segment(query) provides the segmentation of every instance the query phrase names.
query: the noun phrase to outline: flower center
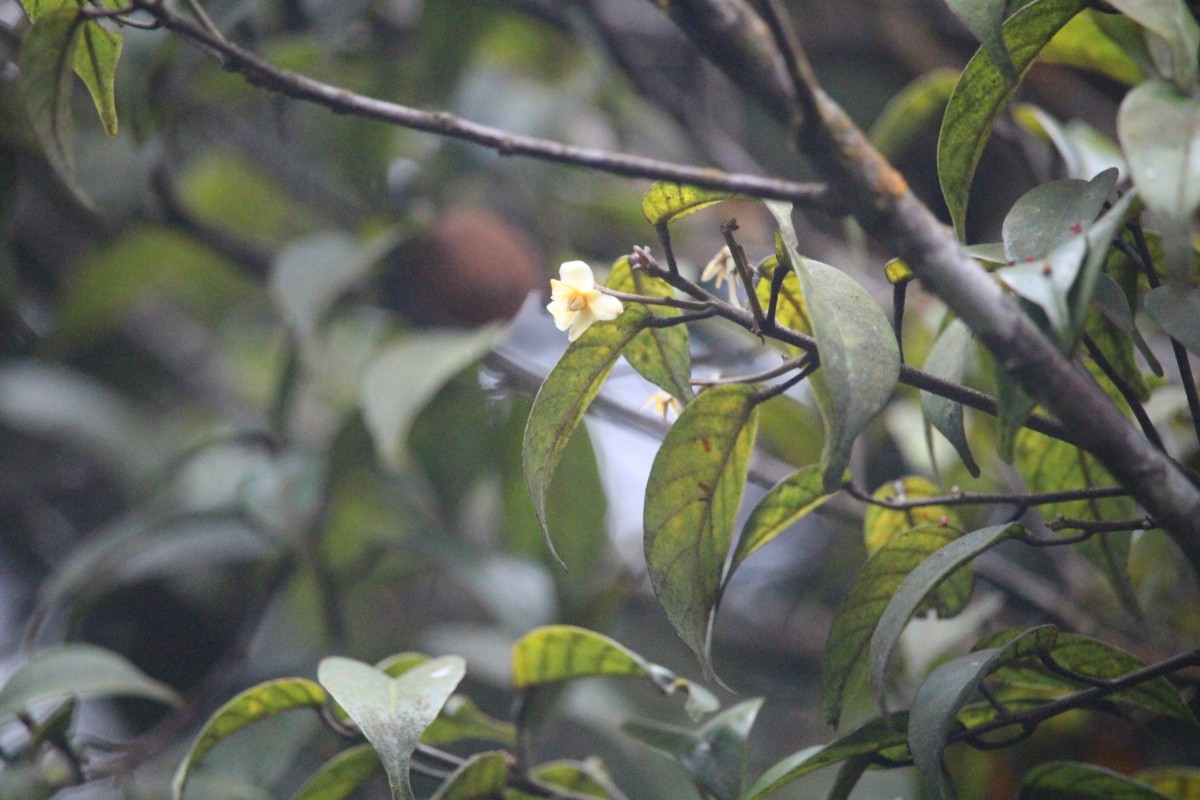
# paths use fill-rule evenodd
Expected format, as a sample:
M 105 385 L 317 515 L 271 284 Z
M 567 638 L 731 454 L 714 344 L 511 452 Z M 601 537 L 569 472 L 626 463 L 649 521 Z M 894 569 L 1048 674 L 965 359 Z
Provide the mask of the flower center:
M 583 293 L 576 291 L 571 296 L 567 303 L 568 308 L 572 311 L 579 311 L 583 309 L 587 303 L 586 298 Z

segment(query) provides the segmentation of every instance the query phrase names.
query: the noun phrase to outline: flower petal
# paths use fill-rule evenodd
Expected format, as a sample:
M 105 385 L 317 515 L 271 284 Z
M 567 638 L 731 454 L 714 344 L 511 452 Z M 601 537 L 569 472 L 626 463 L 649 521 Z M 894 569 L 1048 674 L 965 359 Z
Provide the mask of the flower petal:
M 596 319 L 605 321 L 614 319 L 622 313 L 623 309 L 621 301 L 614 297 L 607 295 L 601 294 L 594 299 L 590 301 L 587 306 L 588 310 L 594 315 Z
M 589 307 L 585 306 L 578 314 L 571 326 L 568 335 L 569 342 L 574 342 L 597 320 Z
M 580 312 L 570 309 L 566 302 L 559 299 L 555 299 L 548 304 L 546 308 L 550 312 L 554 319 L 555 324 L 558 330 L 567 330 L 576 320 Z
M 577 260 L 563 263 L 560 267 L 560 277 L 563 282 L 580 291 L 592 290 L 595 285 L 594 277 L 591 269 L 585 262 Z

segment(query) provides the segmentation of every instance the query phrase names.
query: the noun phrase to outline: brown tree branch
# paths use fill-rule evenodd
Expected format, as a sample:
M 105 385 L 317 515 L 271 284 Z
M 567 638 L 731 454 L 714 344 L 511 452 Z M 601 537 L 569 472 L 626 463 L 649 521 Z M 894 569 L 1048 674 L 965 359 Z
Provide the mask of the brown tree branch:
M 1163 454 L 1138 433 L 1098 386 L 1061 354 L 995 281 L 963 250 L 951 231 L 912 193 L 903 177 L 878 153 L 848 116 L 802 69 L 788 70 L 788 63 L 803 64 L 803 58 L 785 58 L 769 28 L 744 0 L 674 0 L 660 6 L 710 60 L 795 134 L 796 144 L 830 186 L 838 186 L 851 212 L 867 232 L 892 253 L 906 261 L 927 289 L 939 297 L 965 322 L 1010 376 L 1032 395 L 1041 401 L 1170 533 L 1196 571 L 1200 574 L 1200 490 Z

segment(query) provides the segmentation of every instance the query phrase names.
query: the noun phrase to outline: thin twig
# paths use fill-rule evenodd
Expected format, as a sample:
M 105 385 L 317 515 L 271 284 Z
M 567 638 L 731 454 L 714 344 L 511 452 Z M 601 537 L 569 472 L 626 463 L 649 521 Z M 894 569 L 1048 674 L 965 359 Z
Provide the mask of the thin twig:
M 1091 499 L 1128 496 L 1130 491 L 1122 486 L 1089 487 L 1071 490 L 1037 493 L 977 493 L 954 491 L 946 495 L 899 500 L 878 498 L 848 482 L 842 487 L 846 492 L 860 501 L 892 510 L 904 510 L 937 505 L 952 506 L 994 504 L 1012 504 L 1027 508 L 1046 504 Z
M 662 297 L 648 296 L 628 293 L 601 286 L 596 286 L 603 293 L 612 296 L 622 301 L 647 305 L 668 307 L 693 311 L 707 311 L 711 310 L 710 304 L 705 302 L 684 300 L 672 297 Z
M 809 377 L 816 369 L 815 359 L 810 358 L 808 363 L 804 365 L 796 375 L 775 385 L 760 391 L 754 398 L 754 405 L 763 403 L 782 394 L 792 387 Z
M 1091 336 L 1085 333 L 1082 337 L 1082 342 L 1090 357 L 1113 384 L 1129 406 L 1147 438 L 1159 449 L 1165 451 L 1165 447 L 1154 425 L 1133 388 L 1115 369 L 1105 356 Z
M 744 250 L 732 234 L 739 229 L 735 219 L 729 219 L 721 225 L 720 229 L 723 237 L 728 247 L 737 272 L 743 284 L 755 323 L 755 328 L 752 332 L 762 337 L 765 324 L 765 317 L 754 285 L 752 272 Z
M 807 365 L 810 360 L 809 356 L 803 355 L 796 358 L 786 360 L 780 365 L 758 373 L 742 376 L 701 379 L 694 379 L 689 382 L 694 386 L 713 386 L 734 383 L 742 383 L 746 384 L 757 383 L 786 374 L 788 372 L 802 368 Z

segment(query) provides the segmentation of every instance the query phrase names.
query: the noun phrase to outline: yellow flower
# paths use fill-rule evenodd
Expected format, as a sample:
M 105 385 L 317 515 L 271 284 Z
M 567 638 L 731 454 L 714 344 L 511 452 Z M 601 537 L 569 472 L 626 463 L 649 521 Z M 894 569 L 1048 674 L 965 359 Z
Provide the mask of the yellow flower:
M 720 250 L 716 254 L 705 267 L 702 272 L 700 278 L 702 282 L 714 281 L 715 287 L 719 289 L 724 282 L 728 284 L 728 295 L 730 304 L 740 307 L 740 303 L 737 288 L 737 283 L 733 278 L 736 271 L 736 264 L 728 244 Z
M 675 397 L 669 393 L 663 390 L 659 390 L 648 398 L 646 402 L 640 407 L 643 409 L 653 407 L 654 413 L 662 415 L 664 423 L 668 417 L 668 412 L 673 412 L 677 418 L 682 412 L 683 408 L 681 402 Z
M 573 342 L 595 322 L 615 319 L 624 310 L 619 299 L 604 294 L 596 287 L 592 271 L 588 265 L 580 260 L 562 263 L 560 270 L 560 280 L 551 280 L 552 300 L 547 306 L 559 330 L 568 330 L 569 341 Z

